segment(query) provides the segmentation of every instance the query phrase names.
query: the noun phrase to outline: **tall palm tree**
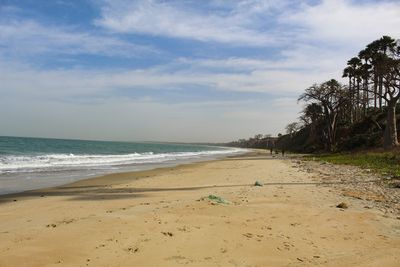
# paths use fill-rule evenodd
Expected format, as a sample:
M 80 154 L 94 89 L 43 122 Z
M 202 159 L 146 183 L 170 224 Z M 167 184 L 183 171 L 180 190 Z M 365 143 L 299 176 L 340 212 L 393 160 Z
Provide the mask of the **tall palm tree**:
M 378 91 L 374 93 L 379 96 L 379 106 L 382 111 L 382 99 L 386 102 L 387 110 L 387 117 L 384 135 L 384 148 L 391 148 L 399 145 L 397 134 L 396 105 L 400 98 L 400 42 L 388 36 L 384 36 L 381 38 L 371 43 L 366 47 L 372 50 L 372 63 L 378 79 L 373 81 L 378 83 Z
M 377 106 L 376 101 L 377 98 L 378 100 L 378 105 L 380 110 L 382 111 L 382 98 L 381 96 L 383 92 L 382 87 L 382 77 L 380 74 L 380 67 L 381 67 L 379 63 L 382 56 L 380 40 L 376 40 L 367 45 L 366 50 L 368 50 L 371 55 L 371 64 L 373 68 L 374 77 L 373 79 L 374 87 L 374 91 L 375 107 Z
M 350 65 L 343 70 L 343 73 L 342 77 L 345 78 L 347 77 L 348 79 L 348 88 L 350 95 L 350 107 L 353 107 L 354 99 L 354 90 L 352 80 L 354 71 L 352 67 Z M 353 112 L 353 108 L 350 108 L 348 114 L 348 119 L 352 124 L 354 121 Z
M 363 108 L 364 116 L 366 115 L 367 109 L 369 106 L 369 100 L 370 102 L 369 95 L 369 80 L 371 72 L 372 65 L 370 64 L 371 56 L 370 52 L 368 49 L 364 49 L 359 52 L 358 57 L 362 60 L 362 64 L 360 68 L 360 70 L 363 82 L 362 81 L 363 87 Z
M 347 64 L 351 69 L 353 81 L 353 92 L 351 93 L 354 93 L 356 97 L 355 101 L 353 102 L 354 108 L 354 116 L 355 120 L 359 120 L 359 111 L 360 95 L 360 91 L 361 73 L 360 68 L 362 64 L 360 58 L 356 57 L 352 57 L 347 63 Z
M 365 53 L 365 57 L 368 57 L 372 69 L 371 72 L 373 76 L 373 81 L 372 79 L 373 87 L 374 107 L 375 112 L 377 108 L 377 104 L 378 94 L 377 96 L 378 88 L 378 79 L 379 79 L 378 75 L 378 71 L 376 61 L 377 54 L 379 49 L 379 46 L 377 41 L 376 41 L 366 45 L 368 46 L 364 49 Z M 379 96 L 379 100 L 381 104 L 381 100 Z
M 385 64 L 388 53 L 394 49 L 395 49 L 396 44 L 396 40 L 388 36 L 384 36 L 378 40 L 375 41 L 377 46 L 378 46 L 377 61 L 378 69 L 378 75 L 380 76 L 379 83 L 379 93 L 382 94 L 386 94 L 388 90 L 387 86 L 384 89 L 383 79 L 382 75 L 383 77 L 386 68 Z M 386 103 L 386 105 L 388 104 L 386 99 L 384 99 Z M 382 106 L 381 104 L 381 108 L 382 110 Z

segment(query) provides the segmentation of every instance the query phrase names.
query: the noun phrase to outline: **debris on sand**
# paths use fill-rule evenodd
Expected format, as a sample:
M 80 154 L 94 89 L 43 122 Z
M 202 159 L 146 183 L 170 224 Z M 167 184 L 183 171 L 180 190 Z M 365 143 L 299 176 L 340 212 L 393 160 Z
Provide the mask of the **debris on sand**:
M 346 209 L 348 208 L 348 205 L 346 203 L 342 202 L 340 203 L 336 206 L 337 208 Z
M 254 184 L 254 186 L 263 186 L 263 183 L 259 181 L 256 181 Z
M 399 189 L 400 187 L 400 180 L 395 181 L 391 182 L 390 181 L 389 186 L 390 188 L 394 188 Z
M 230 202 L 218 196 L 214 195 L 209 195 L 208 197 L 204 197 L 199 200 L 208 200 L 212 202 L 210 203 L 226 204 L 230 204 Z

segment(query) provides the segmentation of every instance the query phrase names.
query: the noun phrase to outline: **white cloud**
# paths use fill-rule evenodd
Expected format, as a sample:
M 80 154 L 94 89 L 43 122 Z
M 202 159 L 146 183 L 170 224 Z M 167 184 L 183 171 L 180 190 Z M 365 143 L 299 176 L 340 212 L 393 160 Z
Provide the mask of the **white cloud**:
M 274 43 L 279 39 L 283 39 L 283 35 L 281 32 L 281 37 L 271 36 L 268 27 L 263 29 L 258 28 L 259 24 L 255 23 L 259 15 L 268 16 L 273 16 L 266 11 L 276 6 L 279 1 L 244 1 L 234 2 L 229 5 L 225 3 L 224 7 L 229 9 L 205 10 L 193 8 L 189 5 L 185 5 L 181 2 L 170 1 L 166 2 L 147 0 L 140 1 L 106 1 L 107 4 L 102 8 L 102 17 L 97 20 L 96 24 L 117 32 L 126 33 L 139 33 L 159 36 L 163 36 L 193 39 L 201 41 L 212 41 L 226 43 L 233 45 L 244 45 L 261 46 Z
M 179 58 L 176 64 L 180 64 L 204 71 L 205 70 L 217 72 L 226 72 L 247 73 L 257 71 L 283 71 L 304 73 L 305 72 L 334 72 L 334 70 L 339 70 L 344 66 L 347 59 L 353 55 L 348 52 L 338 54 L 336 50 L 309 45 L 297 44 L 289 48 L 281 50 L 277 59 L 268 59 L 244 57 L 231 57 L 219 59 L 201 59 Z
M 281 18 L 281 22 L 301 29 L 296 37 L 304 42 L 314 41 L 321 42 L 320 46 L 333 45 L 346 45 L 351 47 L 365 45 L 374 40 L 379 38 L 383 35 L 391 35 L 394 37 L 400 37 L 400 5 L 398 1 L 370 1 L 362 3 L 348 0 L 322 0 L 322 2 L 316 5 L 305 5 L 300 10 L 293 12 L 286 12 Z
M 207 41 L 219 42 L 235 46 L 272 46 L 287 45 L 312 42 L 317 45 L 322 42 L 326 45 L 354 46 L 367 43 L 385 34 L 396 36 L 400 36 L 400 5 L 395 1 L 377 1 L 359 2 L 347 0 L 323 0 L 317 3 L 308 4 L 306 0 L 296 2 L 284 0 L 202 1 L 202 8 L 198 7 L 195 2 L 172 1 L 142 0 L 131 1 L 122 0 L 106 1 L 102 9 L 102 16 L 96 21 L 96 25 L 102 26 L 113 31 L 123 33 L 137 33 L 151 35 Z
M 293 117 L 291 113 L 284 109 L 278 109 L 272 105 L 257 101 L 242 100 L 234 101 L 215 101 L 175 103 L 164 103 L 149 99 L 135 99 L 124 97 L 110 97 L 103 101 L 93 104 L 81 104 L 77 101 L 53 101 L 54 92 L 50 99 L 46 97 L 31 97 L 25 92 L 23 97 L 10 96 L 2 93 L 0 101 L 0 113 L 13 115 L 1 117 L 1 124 L 0 135 L 23 135 L 49 137 L 99 139 L 122 140 L 192 141 L 228 141 L 253 135 L 260 132 L 265 133 L 277 134 L 277 129 L 283 128 L 287 119 Z M 53 88 L 59 92 L 64 88 Z
M 313 5 L 299 4 L 296 9 L 288 8 L 289 1 L 265 1 L 261 0 L 233 1 L 214 0 L 207 3 L 216 9 L 197 9 L 198 1 L 192 1 L 190 6 L 181 1 L 135 1 L 107 1 L 102 10 L 102 17 L 95 23 L 111 31 L 87 32 L 73 28 L 46 26 L 35 21 L 21 20 L 0 20 L 0 112 L 14 115 L 0 120 L 3 134 L 21 134 L 35 131 L 35 135 L 48 136 L 87 138 L 102 138 L 126 140 L 154 139 L 194 141 L 216 141 L 251 136 L 257 133 L 276 133 L 297 117 L 296 97 L 311 84 L 333 78 L 339 79 L 346 60 L 353 56 L 368 43 L 385 34 L 400 38 L 400 6 L 395 2 L 377 2 L 369 1 L 362 4 L 344 0 L 324 0 Z M 37 68 L 27 55 L 89 54 L 126 57 L 154 51 L 147 46 L 136 45 L 122 39 L 124 33 L 138 33 L 150 36 L 155 35 L 223 43 L 214 45 L 216 49 L 223 49 L 225 45 L 237 45 L 261 48 L 274 45 L 275 55 L 266 50 L 265 56 L 254 54 L 249 50 L 218 58 L 208 58 L 201 45 L 194 48 L 204 54 L 203 58 L 184 57 L 173 59 L 169 63 L 134 69 L 109 69 L 97 70 L 93 65 L 91 70 L 79 69 L 49 70 Z M 162 93 L 152 98 L 159 91 L 176 89 L 182 95 L 189 94 L 192 87 L 228 92 L 268 93 L 271 97 L 268 103 L 260 103 L 249 94 L 242 94 L 244 98 L 230 101 L 212 100 L 212 96 L 202 95 L 204 102 L 196 99 L 166 104 Z M 135 98 L 128 95 L 136 90 L 149 90 L 148 96 Z M 14 62 L 4 61 L 3 53 L 21 55 Z M 161 43 L 156 43 L 162 48 L 169 49 Z
M 314 83 L 316 78 L 322 81 L 330 78 L 331 73 L 318 70 L 305 71 L 278 69 L 270 69 L 266 63 L 266 67 L 254 70 L 251 64 L 245 72 L 237 73 L 227 69 L 223 72 L 216 72 L 211 68 L 202 70 L 203 62 L 191 61 L 190 68 L 171 71 L 166 64 L 160 68 L 156 67 L 147 69 L 129 70 L 112 70 L 92 71 L 79 69 L 71 70 L 44 70 L 36 69 L 28 65 L 17 65 L 10 63 L 0 64 L 0 76 L 2 83 L 0 90 L 1 94 L 14 95 L 27 98 L 38 97 L 61 99 L 81 96 L 82 97 L 98 99 L 113 96 L 115 91 L 121 89 L 128 93 L 137 90 L 164 90 L 179 89 L 183 94 L 193 86 L 210 90 L 245 92 L 255 92 L 268 93 L 276 95 L 298 94 L 305 88 Z M 261 61 L 254 61 L 255 65 L 262 65 Z M 217 63 L 227 65 L 222 62 Z
M 50 26 L 46 26 L 35 21 L 23 20 L 0 20 L 0 52 L 9 54 L 15 57 L 28 55 L 49 54 L 65 54 L 69 55 L 84 54 L 89 54 L 107 56 L 117 56 L 132 57 L 140 55 L 144 53 L 153 53 L 156 51 L 148 46 L 138 45 L 130 43 L 114 37 L 102 34 L 94 34 L 70 28 Z

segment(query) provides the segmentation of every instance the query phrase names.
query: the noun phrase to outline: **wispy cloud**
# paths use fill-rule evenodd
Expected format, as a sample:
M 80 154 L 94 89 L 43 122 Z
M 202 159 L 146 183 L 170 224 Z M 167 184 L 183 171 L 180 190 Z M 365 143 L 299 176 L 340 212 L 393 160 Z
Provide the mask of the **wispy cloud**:
M 290 9 L 280 14 L 280 23 L 295 24 L 292 34 L 295 41 L 282 47 L 274 59 L 251 57 L 200 58 L 180 57 L 166 64 L 156 65 L 147 68 L 107 70 L 102 71 L 76 70 L 48 71 L 29 67 L 12 71 L 7 65 L 3 70 L 3 81 L 11 88 L 25 88 L 29 85 L 37 85 L 38 91 L 54 92 L 53 87 L 62 88 L 61 92 L 78 93 L 83 95 L 108 94 L 112 95 L 113 90 L 123 88 L 127 90 L 146 89 L 156 90 L 171 89 L 190 90 L 191 86 L 215 90 L 243 92 L 259 92 L 279 95 L 296 94 L 313 83 L 334 77 L 339 78 L 342 66 L 359 44 L 350 42 L 348 46 L 345 45 L 348 36 L 358 29 L 359 36 L 354 38 L 365 38 L 374 39 L 373 35 L 378 34 L 378 30 L 368 31 L 361 31 L 361 23 L 378 25 L 395 34 L 400 30 L 393 26 L 400 19 L 392 14 L 400 8 L 392 2 L 385 2 L 378 6 L 372 2 L 360 5 L 346 0 L 325 0 L 318 4 L 310 5 L 304 4 L 294 10 Z M 180 37 L 200 39 L 217 41 L 227 36 L 237 36 L 231 38 L 247 38 L 246 44 L 262 44 L 252 38 L 263 38 L 260 21 L 250 18 L 249 14 L 269 13 L 287 6 L 284 1 L 254 1 L 229 3 L 217 1 L 208 2 L 217 8 L 212 13 L 189 8 L 180 1 L 165 2 L 153 1 L 106 1 L 98 24 L 120 31 L 165 34 L 175 34 Z M 144 51 L 148 51 L 148 47 L 139 46 L 122 40 L 112 35 L 99 35 L 58 27 L 46 27 L 34 21 L 16 21 L 5 23 L 0 20 L 0 44 L 6 48 L 7 53 L 64 53 L 71 54 L 84 53 L 114 56 L 131 56 Z M 319 45 L 317 41 L 325 42 L 331 39 L 345 47 L 343 50 Z M 354 26 L 345 27 L 351 13 L 355 20 L 362 20 Z M 243 29 L 250 29 L 254 33 L 241 35 Z M 228 29 L 228 34 L 221 38 L 226 32 L 219 34 L 218 29 L 223 30 Z M 320 13 L 328 20 L 322 24 Z M 233 22 L 234 18 L 243 18 L 238 22 Z M 379 18 L 384 22 L 370 21 Z M 203 36 L 202 29 L 208 33 Z M 225 27 L 230 23 L 232 27 Z M 151 24 L 148 20 L 154 20 Z
M 72 27 L 51 26 L 47 26 L 32 20 L 0 20 L 0 53 L 17 57 L 33 55 L 79 55 L 84 54 L 105 56 L 134 57 L 145 54 L 156 53 L 156 49 L 149 46 L 140 45 L 125 41 L 119 38 L 103 34 L 95 34 L 79 30 Z
M 323 0 L 319 2 L 299 1 L 294 5 L 293 1 L 285 0 L 277 1 L 273 0 L 219 1 L 202 1 L 203 7 L 199 8 L 194 2 L 145 0 L 130 1 L 122 0 L 106 1 L 102 8 L 102 16 L 95 23 L 114 32 L 146 34 L 176 38 L 184 38 L 202 41 L 219 42 L 235 46 L 289 46 L 296 42 L 324 42 L 332 45 L 353 43 L 365 43 L 384 34 L 399 34 L 400 16 L 400 5 L 395 1 L 376 1 Z
M 386 34 L 396 37 L 400 37 L 400 6 L 398 1 L 362 1 L 340 0 L 323 0 L 319 3 L 313 5 L 304 3 L 301 9 L 285 12 L 280 19 L 281 23 L 287 24 L 297 31 L 297 39 L 307 42 L 321 42 L 317 45 L 324 46 L 346 45 L 352 47 L 368 43 Z
M 177 99 L 170 103 L 156 93 L 179 87 L 180 94 L 191 94 L 190 85 L 194 83 L 206 84 L 211 76 L 205 75 L 201 77 L 195 75 L 189 76 L 180 72 L 170 75 L 160 73 L 156 70 L 127 71 L 123 73 L 114 71 L 50 70 L 37 70 L 29 66 L 6 64 L 0 66 L 0 78 L 2 82 L 0 89 L 0 112 L 13 115 L 2 119 L 2 134 L 21 134 L 28 133 L 35 136 L 51 136 L 55 137 L 100 139 L 139 140 L 200 141 L 227 141 L 260 132 L 277 134 L 278 130 L 284 126 L 286 121 L 294 118 L 292 110 L 277 108 L 273 102 L 269 105 L 267 100 L 248 98 L 245 93 L 239 98 L 232 100 L 191 99 L 182 101 Z M 148 90 L 144 97 L 131 97 L 129 93 L 142 88 Z M 114 94 L 117 88 L 125 90 L 126 94 Z M 215 81 L 221 78 L 225 81 L 230 77 L 215 77 Z M 279 116 L 280 120 L 273 120 Z
M 3 95 L 12 95 L 18 98 L 37 98 L 52 99 L 58 101 L 65 101 L 72 98 L 87 98 L 96 101 L 106 101 L 110 98 L 119 98 L 131 95 L 138 91 L 142 92 L 147 90 L 150 96 L 156 91 L 163 92 L 170 90 L 177 90 L 182 94 L 190 94 L 193 87 L 206 92 L 212 91 L 254 93 L 266 93 L 272 95 L 280 95 L 297 94 L 314 81 L 317 75 L 329 77 L 330 73 L 303 72 L 282 70 L 263 69 L 237 73 L 226 69 L 222 72 L 216 73 L 213 69 L 203 70 L 193 61 L 189 69 L 184 68 L 172 71 L 164 65 L 160 69 L 156 67 L 136 70 L 101 70 L 103 71 L 77 69 L 73 70 L 43 70 L 27 65 L 0 64 L 0 75 L 2 82 L 0 89 Z
M 283 40 L 285 35 L 282 31 L 279 36 L 271 33 L 278 30 L 259 23 L 262 19 L 265 22 L 268 16 L 273 17 L 271 10 L 278 7 L 278 3 L 283 1 L 245 1 L 231 2 L 231 4 L 217 5 L 216 1 L 212 2 L 201 2 L 209 8 L 207 9 L 197 8 L 193 2 L 173 1 L 166 1 L 141 0 L 137 1 L 106 1 L 106 5 L 102 9 L 102 17 L 95 23 L 116 32 L 129 33 L 149 34 L 151 35 L 192 39 L 200 41 L 210 41 L 226 43 L 238 46 L 246 45 L 257 46 L 263 46 L 269 44 L 277 44 L 277 40 Z M 217 6 L 220 8 L 213 9 Z
M 298 116 L 296 101 L 298 95 L 311 84 L 333 78 L 339 79 L 346 60 L 353 56 L 368 43 L 385 34 L 400 38 L 400 6 L 397 1 L 341 0 L 305 0 L 294 2 L 290 0 L 253 0 L 233 1 L 213 0 L 207 1 L 104 0 L 91 2 L 99 13 L 94 21 L 80 20 L 76 24 L 48 23 L 51 19 L 38 16 L 24 16 L 24 12 L 12 6 L 0 7 L 0 112 L 15 114 L 8 119 L 1 118 L 2 129 L 19 129 L 18 133 L 28 132 L 36 126 L 37 135 L 46 135 L 41 130 L 53 127 L 54 136 L 91 138 L 94 131 L 104 134 L 93 137 L 114 139 L 116 132 L 121 134 L 120 139 L 133 139 L 196 140 L 227 140 L 259 133 L 277 133 Z M 87 64 L 63 64 L 62 60 L 74 60 L 78 58 Z M 56 64 L 41 65 L 44 59 Z M 81 129 L 81 135 L 72 133 L 74 129 Z M 96 125 L 87 126 L 87 121 L 94 121 Z M 131 58 L 139 56 L 141 61 Z

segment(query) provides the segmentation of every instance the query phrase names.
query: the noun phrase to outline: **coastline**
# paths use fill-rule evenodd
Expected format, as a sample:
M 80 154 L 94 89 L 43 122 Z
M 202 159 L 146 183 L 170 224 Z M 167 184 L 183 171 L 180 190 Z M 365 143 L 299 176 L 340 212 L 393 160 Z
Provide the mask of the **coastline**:
M 11 195 L 31 191 L 57 187 L 77 182 L 83 180 L 96 178 L 115 174 L 140 172 L 164 168 L 170 168 L 183 165 L 221 159 L 227 157 L 236 156 L 248 153 L 250 152 L 243 149 L 243 151 L 233 149 L 232 151 L 227 150 L 227 152 L 225 153 L 212 154 L 185 158 L 180 158 L 173 160 L 169 160 L 158 162 L 152 162 L 129 164 L 105 166 L 89 167 L 86 169 L 83 165 L 79 170 L 74 169 L 59 171 L 54 171 L 19 173 L 10 173 L 9 175 L 2 177 L 0 172 L 0 197 L 4 195 Z M 226 149 L 228 147 L 220 147 Z
M 389 216 L 374 208 L 366 209 L 361 201 L 342 196 L 335 188 L 316 185 L 317 174 L 296 167 L 296 160 L 270 157 L 267 153 L 259 151 L 234 157 L 138 172 L 112 174 L 78 181 L 67 185 L 9 195 L 0 196 L 0 239 L 0 266 L 173 266 L 184 264 L 191 266 L 344 266 L 396 266 L 400 259 L 400 233 L 397 219 Z M 226 204 L 213 202 L 207 198 L 210 194 L 226 199 Z M 337 209 L 336 205 L 343 201 L 349 204 L 349 209 Z M 266 183 L 261 187 L 253 186 L 255 181 Z
M 127 171 L 113 172 L 105 174 L 87 177 L 71 182 L 59 185 L 46 187 L 18 192 L 4 194 L 0 194 L 0 204 L 3 202 L 9 202 L 24 198 L 25 198 L 49 195 L 53 195 L 61 190 L 73 188 L 100 187 L 114 186 L 125 183 L 134 182 L 135 180 L 153 177 L 168 171 L 181 169 L 187 167 L 192 167 L 210 162 L 218 161 L 228 159 L 234 157 L 243 157 L 256 155 L 258 154 L 257 149 L 253 149 L 253 151 L 237 155 L 220 156 L 220 158 L 206 159 L 190 162 L 183 162 L 167 164 L 164 167 L 162 163 L 152 168 L 135 171 Z

